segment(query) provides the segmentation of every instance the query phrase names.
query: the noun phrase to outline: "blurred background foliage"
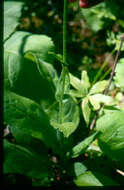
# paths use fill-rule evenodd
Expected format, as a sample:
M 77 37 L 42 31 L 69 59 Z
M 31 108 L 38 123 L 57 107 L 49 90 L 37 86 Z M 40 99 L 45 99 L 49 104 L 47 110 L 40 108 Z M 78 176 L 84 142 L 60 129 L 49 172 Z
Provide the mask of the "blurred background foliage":
M 123 0 L 108 0 L 89 9 L 82 9 L 78 7 L 78 2 L 68 4 L 68 26 L 67 43 L 69 70 L 74 74 L 78 76 L 82 69 L 86 69 L 89 74 L 91 79 L 93 79 L 95 75 L 102 65 L 106 58 L 108 63 L 104 71 L 107 71 L 110 66 L 112 65 L 114 57 L 111 53 L 117 44 L 116 38 L 123 32 L 124 28 L 124 21 Z M 45 34 L 51 37 L 55 44 L 57 53 L 62 53 L 62 38 L 63 30 L 62 32 L 63 14 L 63 0 L 56 1 L 52 0 L 36 0 L 38 1 L 30 0 L 23 0 L 24 4 L 19 22 L 20 22 L 19 30 L 28 31 L 37 34 Z M 61 69 L 60 63 L 55 63 L 56 70 L 57 69 L 59 73 Z M 119 45 L 119 39 L 118 42 Z M 123 51 L 122 54 L 123 57 Z

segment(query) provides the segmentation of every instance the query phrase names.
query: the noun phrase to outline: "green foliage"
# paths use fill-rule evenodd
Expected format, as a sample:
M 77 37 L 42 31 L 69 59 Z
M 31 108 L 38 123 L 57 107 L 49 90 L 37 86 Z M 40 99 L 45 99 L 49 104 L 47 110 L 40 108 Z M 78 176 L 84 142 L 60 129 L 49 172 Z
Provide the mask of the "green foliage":
M 18 173 L 23 174 L 28 176 L 38 178 L 36 179 L 41 179 L 47 176 L 50 176 L 50 162 L 48 159 L 48 158 L 47 154 L 41 153 L 43 154 L 39 154 L 35 152 L 29 150 L 22 146 L 13 144 L 8 142 L 6 139 L 4 142 L 4 153 L 5 157 L 4 164 L 4 172 L 7 173 Z
M 99 133 L 97 132 L 95 133 L 89 137 L 88 137 L 78 144 L 72 148 L 72 152 L 70 153 L 72 158 L 73 158 L 77 157 L 85 152 L 88 147 L 96 138 Z
M 50 126 L 49 121 L 47 116 L 39 105 L 33 101 L 29 99 L 18 95 L 12 92 L 7 91 L 5 92 L 4 105 L 4 109 L 5 111 L 4 116 L 5 122 L 9 124 L 13 128 L 17 128 L 17 127 L 23 131 L 27 134 L 30 134 L 31 136 L 41 140 L 49 147 L 54 147 L 54 146 L 56 143 L 56 133 L 54 129 Z
M 123 73 L 123 57 L 117 65 L 115 76 L 109 93 L 105 96 L 104 92 L 108 86 L 108 79 L 98 79 L 102 73 L 106 64 L 100 70 L 92 82 L 91 72 L 86 71 L 86 67 L 83 67 L 85 61 L 88 66 L 94 62 L 88 55 L 85 55 L 83 65 L 81 68 L 81 79 L 75 73 L 69 70 L 70 66 L 71 58 L 66 60 L 66 36 L 64 35 L 64 46 L 63 50 L 64 54 L 64 60 L 60 52 L 55 51 L 57 48 L 57 42 L 56 34 L 54 40 L 55 46 L 52 40 L 53 38 L 49 37 L 45 34 L 33 34 L 25 31 L 17 31 L 10 35 L 18 24 L 21 8 L 23 3 L 15 1 L 4 1 L 5 14 L 5 24 L 4 62 L 4 121 L 5 125 L 4 144 L 4 174 L 20 174 L 29 177 L 33 186 L 51 186 L 52 183 L 57 184 L 64 180 L 64 184 L 75 183 L 76 186 L 105 186 L 123 184 L 117 179 L 116 169 L 124 170 L 124 145 L 123 141 L 124 137 L 124 117 L 123 92 L 124 88 Z M 90 9 L 82 10 L 83 14 L 93 31 L 97 32 L 109 26 L 110 22 L 114 22 L 118 20 L 123 25 L 121 18 L 118 14 L 119 6 L 116 7 L 116 2 L 106 1 Z M 42 21 L 51 14 L 54 21 L 61 22 L 63 0 L 59 1 L 58 6 L 60 3 L 61 16 L 56 18 L 54 14 L 57 11 L 50 12 L 49 8 L 55 9 L 56 2 L 49 1 L 49 6 L 47 1 L 39 1 L 35 3 L 36 8 L 39 2 L 46 6 L 42 11 L 39 5 L 42 15 L 48 11 L 48 15 L 44 16 Z M 120 45 L 120 33 L 117 35 L 108 32 L 107 45 L 111 47 L 114 45 L 114 53 Z M 96 111 L 99 118 L 96 123 L 96 127 L 91 130 L 89 126 Z M 33 18 L 34 9 L 31 9 L 30 15 L 35 21 L 39 21 L 36 14 Z M 77 10 L 77 4 L 69 5 L 69 11 L 73 9 Z M 66 24 L 66 14 L 63 22 Z M 66 33 L 66 28 L 64 24 L 64 34 Z M 103 109 L 100 111 L 101 105 L 104 105 Z M 61 73 L 58 68 L 61 64 Z M 24 13 L 24 6 L 22 10 L 22 16 Z M 26 5 L 31 4 L 27 0 Z M 55 35 L 57 30 L 53 31 Z M 111 174 L 114 171 L 116 175 Z M 67 42 L 71 39 L 67 38 Z M 105 22 L 108 18 L 108 23 Z M 71 23 L 68 23 L 69 28 Z M 103 167 L 100 165 L 104 163 Z
M 105 80 L 97 82 L 92 86 L 91 85 L 89 81 L 89 79 L 86 71 L 82 71 L 82 79 L 80 80 L 76 77 L 71 74 L 70 75 L 70 82 L 73 88 L 77 89 L 76 90 L 72 89 L 71 91 L 70 89 L 70 94 L 75 98 L 82 98 L 81 108 L 82 110 L 83 115 L 87 125 L 88 125 L 90 121 L 91 112 L 92 108 L 94 110 L 99 110 L 102 103 L 103 103 L 106 105 L 114 105 L 115 103 L 114 99 L 111 97 L 107 95 L 102 94 L 103 92 L 106 88 L 108 84 L 108 81 Z M 90 107 L 92 106 L 93 108 Z
M 108 177 L 103 175 L 103 174 L 96 172 L 94 172 L 88 171 L 78 176 L 77 179 L 74 180 L 75 184 L 80 187 L 83 186 L 117 186 L 118 184 Z
M 107 156 L 114 160 L 116 160 L 120 162 L 122 169 L 124 169 L 124 163 L 123 165 L 124 157 L 124 141 L 123 143 L 124 135 L 124 112 L 120 111 L 114 111 L 111 113 L 109 113 L 100 118 L 97 122 L 96 128 L 98 129 L 96 130 L 101 132 L 101 134 L 98 138 L 98 140 L 100 147 Z
M 124 58 L 120 59 L 118 64 L 116 68 L 116 72 L 115 70 L 116 73 L 114 78 L 115 82 L 116 85 L 120 88 L 122 89 L 120 90 L 124 90 L 124 76 L 123 78 L 124 70 Z
M 106 27 L 106 28 L 108 27 L 110 22 L 113 21 L 115 21 L 117 18 L 119 10 L 119 6 L 118 5 L 115 1 L 110 0 L 99 4 L 96 6 L 89 9 L 85 9 L 81 10 L 81 12 L 86 20 L 91 29 L 95 32 L 97 32 L 102 29 Z M 107 19 L 107 23 L 106 21 Z
M 21 10 L 23 3 L 21 2 L 9 1 L 5 2 L 4 0 L 4 39 L 6 39 L 15 29 L 18 26 L 19 22 L 18 22 L 20 15 L 21 17 Z

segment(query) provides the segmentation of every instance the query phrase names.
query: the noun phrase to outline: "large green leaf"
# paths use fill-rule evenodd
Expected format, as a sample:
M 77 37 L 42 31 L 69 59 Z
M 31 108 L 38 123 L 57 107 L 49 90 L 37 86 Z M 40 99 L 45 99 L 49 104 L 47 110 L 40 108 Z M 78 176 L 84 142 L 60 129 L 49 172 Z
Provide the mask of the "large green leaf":
M 4 161 L 3 165 L 4 169 L 4 173 L 18 173 L 29 176 L 35 178 L 42 178 L 50 175 L 50 162 L 48 158 L 48 155 L 43 153 L 42 154 L 38 154 L 35 152 L 31 151 L 26 148 L 25 148 L 22 146 L 14 144 L 11 143 L 6 140 L 4 140 Z M 41 149 L 43 148 L 41 147 L 40 147 Z
M 32 52 L 38 55 L 36 56 L 39 58 L 40 58 L 45 61 L 48 62 L 52 63 L 53 62 L 53 58 L 49 53 L 49 51 L 52 52 L 54 51 L 54 45 L 51 39 L 51 38 L 48 37 L 44 35 L 32 34 L 28 32 L 17 31 L 9 40 L 7 40 L 4 46 L 5 52 L 13 53 L 20 56 L 25 56 L 23 55 L 27 52 Z
M 74 181 L 74 182 L 76 185 L 81 187 L 82 186 L 111 186 L 120 185 L 117 183 L 113 180 L 107 176 L 103 175 L 102 173 L 96 172 L 86 171 L 86 172 L 78 176 Z
M 4 118 L 5 122 L 11 126 L 11 129 L 13 133 L 15 129 L 19 129 L 21 130 L 28 135 L 32 135 L 31 136 L 41 140 L 49 147 L 54 148 L 57 146 L 56 137 L 56 130 L 51 126 L 50 126 L 48 117 L 47 116 L 41 108 L 40 105 L 33 101 L 29 99 L 18 95 L 12 92 L 6 91 L 4 97 Z
M 15 29 L 19 23 L 18 21 L 20 16 L 21 16 L 21 10 L 23 3 L 23 2 L 8 1 L 4 1 L 4 39 L 6 39 Z
M 101 131 L 101 135 L 98 138 L 98 140 L 100 147 L 105 154 L 110 158 L 113 160 L 116 160 L 122 163 L 121 165 L 124 169 L 124 112 L 120 111 L 114 111 L 110 113 L 108 113 L 106 114 L 97 121 L 96 125 L 97 131 Z
M 51 59 L 47 56 L 49 48 L 50 49 L 54 47 L 51 41 L 48 37 L 40 35 L 31 35 L 30 33 L 24 32 L 18 32 L 10 38 L 5 44 L 4 63 L 4 69 L 5 87 L 21 95 L 32 99 L 38 102 L 42 99 L 50 99 L 52 102 L 54 98 L 55 84 L 55 79 L 57 76 L 56 72 L 52 65 L 47 64 L 46 62 L 40 62 L 41 58 L 42 60 L 47 60 Z M 33 52 L 33 54 L 37 53 L 38 51 L 41 53 L 40 58 L 37 54 L 37 59 L 38 59 L 41 65 L 40 66 L 40 71 L 39 73 L 39 68 L 37 66 L 36 59 L 32 61 L 31 56 L 27 55 L 27 51 L 29 52 Z M 24 58 L 24 56 L 25 52 L 26 54 Z M 36 40 L 35 44 L 33 41 L 35 41 Z

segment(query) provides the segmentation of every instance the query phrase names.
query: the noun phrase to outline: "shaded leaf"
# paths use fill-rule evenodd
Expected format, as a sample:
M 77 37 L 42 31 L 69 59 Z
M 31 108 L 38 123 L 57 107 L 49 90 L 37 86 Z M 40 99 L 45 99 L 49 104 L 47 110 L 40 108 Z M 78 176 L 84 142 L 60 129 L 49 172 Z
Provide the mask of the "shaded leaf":
M 56 137 L 56 133 L 55 129 L 51 126 L 50 126 L 48 117 L 47 116 L 42 109 L 39 104 L 29 99 L 18 95 L 12 92 L 7 91 L 6 93 L 5 91 L 4 104 L 4 119 L 6 123 L 7 123 L 13 128 L 21 129 L 23 132 L 36 138 L 43 141 L 48 147 L 55 148 L 56 144 L 57 146 Z
M 29 176 L 35 178 L 42 178 L 47 176 L 50 175 L 50 162 L 48 158 L 47 154 L 41 153 L 43 154 L 36 154 L 36 152 L 29 151 L 28 149 L 23 147 L 19 145 L 13 144 L 9 142 L 6 140 L 4 140 L 4 161 L 3 165 L 4 173 L 18 173 Z

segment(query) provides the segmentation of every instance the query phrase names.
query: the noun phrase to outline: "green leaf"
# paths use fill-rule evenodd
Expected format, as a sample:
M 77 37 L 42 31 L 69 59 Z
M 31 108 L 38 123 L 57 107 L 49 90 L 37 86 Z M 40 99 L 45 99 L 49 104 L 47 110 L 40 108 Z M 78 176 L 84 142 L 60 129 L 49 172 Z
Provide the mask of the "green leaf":
M 61 63 L 64 64 L 63 57 L 61 54 L 57 54 L 53 52 L 49 52 L 49 54 L 53 56 L 55 58 Z
M 6 39 L 13 31 L 14 33 L 15 28 L 18 26 L 19 22 L 19 18 L 21 15 L 21 11 L 23 3 L 23 2 L 8 1 L 4 1 L 4 39 Z
M 95 132 L 95 133 L 85 139 L 71 149 L 73 150 L 70 152 L 71 157 L 73 158 L 77 157 L 85 152 L 88 147 L 97 137 L 99 133 L 100 132 Z
M 76 177 L 85 172 L 86 172 L 87 168 L 83 163 L 79 162 L 75 162 L 74 165 L 74 170 Z
M 43 141 L 47 146 L 52 148 L 54 149 L 57 144 L 56 139 L 56 133 L 55 129 L 51 126 L 50 126 L 48 117 L 47 116 L 42 109 L 39 104 L 29 99 L 18 95 L 12 92 L 6 91 L 4 97 L 4 118 L 5 122 L 11 126 L 11 128 L 15 128 L 20 129 L 25 133 L 32 136 L 33 137 Z
M 105 186 L 120 185 L 113 180 L 107 176 L 103 175 L 102 173 L 96 172 L 95 172 L 88 171 L 78 176 L 77 179 L 74 180 L 74 182 L 76 185 L 81 187 L 82 186 Z
M 94 110 L 98 110 L 100 108 L 100 104 L 103 103 L 105 105 L 114 105 L 115 103 L 115 102 L 112 97 L 102 94 L 94 94 L 96 95 L 89 96 L 89 100 L 94 109 Z
M 69 94 L 70 85 L 69 74 L 68 69 L 65 67 L 63 67 L 62 70 L 60 77 L 57 83 L 56 92 L 55 96 L 57 101 L 60 102 L 62 101 L 63 97 L 65 94 Z
M 44 60 L 49 60 L 49 57 L 47 57 L 47 51 L 53 47 L 51 40 L 45 36 L 39 35 L 31 35 L 30 33 L 24 32 L 17 32 L 14 36 L 5 43 L 4 64 L 4 80 L 5 88 L 9 89 L 21 95 L 36 101 L 39 103 L 41 99 L 48 99 L 52 102 L 53 102 L 55 94 L 55 88 L 57 77 L 56 71 L 55 70 L 52 65 L 47 64 Z M 36 53 L 37 51 L 41 52 L 42 61 L 42 62 L 39 63 L 40 71 L 41 72 L 39 72 L 36 61 L 32 61 L 32 57 L 29 58 L 29 53 L 31 51 L 35 50 L 36 47 Z M 36 43 L 31 44 L 32 40 L 31 39 L 35 38 L 36 36 Z M 24 53 L 25 55 L 26 51 L 28 51 L 28 55 L 27 58 L 24 58 Z M 41 59 L 37 56 L 37 60 Z M 44 48 L 47 47 L 46 49 Z
M 69 93 L 73 98 L 82 98 L 82 93 L 80 91 L 76 90 L 70 90 Z
M 117 86 L 123 89 L 121 90 L 124 90 L 124 75 L 123 77 L 124 73 L 124 58 L 120 59 L 119 63 L 118 63 L 115 71 L 115 75 L 114 79 Z
M 34 34 L 32 34 L 28 32 L 17 31 L 9 40 L 7 40 L 4 46 L 5 51 L 16 54 L 16 55 L 23 56 L 28 52 L 31 52 L 37 55 L 37 57 L 47 62 L 53 63 L 54 59 L 48 52 L 50 52 L 48 51 L 54 52 L 54 45 L 50 37 L 48 37 L 44 35 Z
M 81 80 L 76 77 L 70 73 L 69 72 L 70 82 L 70 83 L 75 89 L 80 90 L 81 88 Z
M 98 82 L 94 84 L 90 90 L 89 95 L 90 95 L 103 92 L 106 88 L 108 84 L 108 81 L 104 80 L 99 82 Z
M 85 11 L 83 8 L 82 14 L 86 20 L 87 22 L 87 23 L 91 29 L 95 32 L 97 32 L 103 28 L 104 22 L 103 23 L 102 19 L 99 18 L 97 14 L 95 14 L 93 10 L 95 9 L 93 8 L 89 9 L 85 9 Z
M 89 102 L 88 97 L 85 97 L 82 101 L 82 102 L 81 106 L 83 115 L 87 125 L 89 124 L 91 111 L 89 104 Z
M 74 76 L 70 73 L 69 75 L 70 79 L 70 83 L 76 90 L 76 94 L 80 94 L 78 95 L 82 94 L 82 97 L 86 95 L 87 95 L 89 86 L 90 86 L 89 80 L 87 75 L 86 71 L 83 71 L 82 73 L 81 80 Z
M 47 176 L 50 175 L 50 162 L 48 158 L 47 154 L 41 153 L 43 154 L 38 154 L 35 152 L 31 151 L 26 148 L 25 148 L 22 146 L 14 144 L 11 143 L 6 140 L 4 140 L 4 161 L 3 165 L 4 173 L 18 173 L 29 176 L 29 177 L 38 178 L 42 178 Z
M 124 132 L 124 112 L 120 111 L 114 111 L 110 113 L 108 113 L 106 114 L 97 121 L 96 126 L 97 131 L 100 131 L 101 133 L 101 134 L 98 138 L 99 145 L 101 149 L 107 156 L 113 160 L 116 160 L 122 163 L 122 167 L 124 168 Z
M 85 88 L 88 92 L 89 86 L 90 88 L 90 83 L 89 78 L 86 71 L 82 71 L 81 76 L 81 81 L 83 88 Z
M 78 107 L 71 97 L 67 96 L 66 97 L 65 96 L 63 100 L 62 115 L 62 122 L 60 125 L 59 118 L 59 105 L 58 103 L 49 110 L 49 114 L 51 119 L 50 120 L 51 125 L 56 129 L 58 129 L 63 133 L 65 137 L 69 137 L 76 129 L 79 123 L 79 109 Z

